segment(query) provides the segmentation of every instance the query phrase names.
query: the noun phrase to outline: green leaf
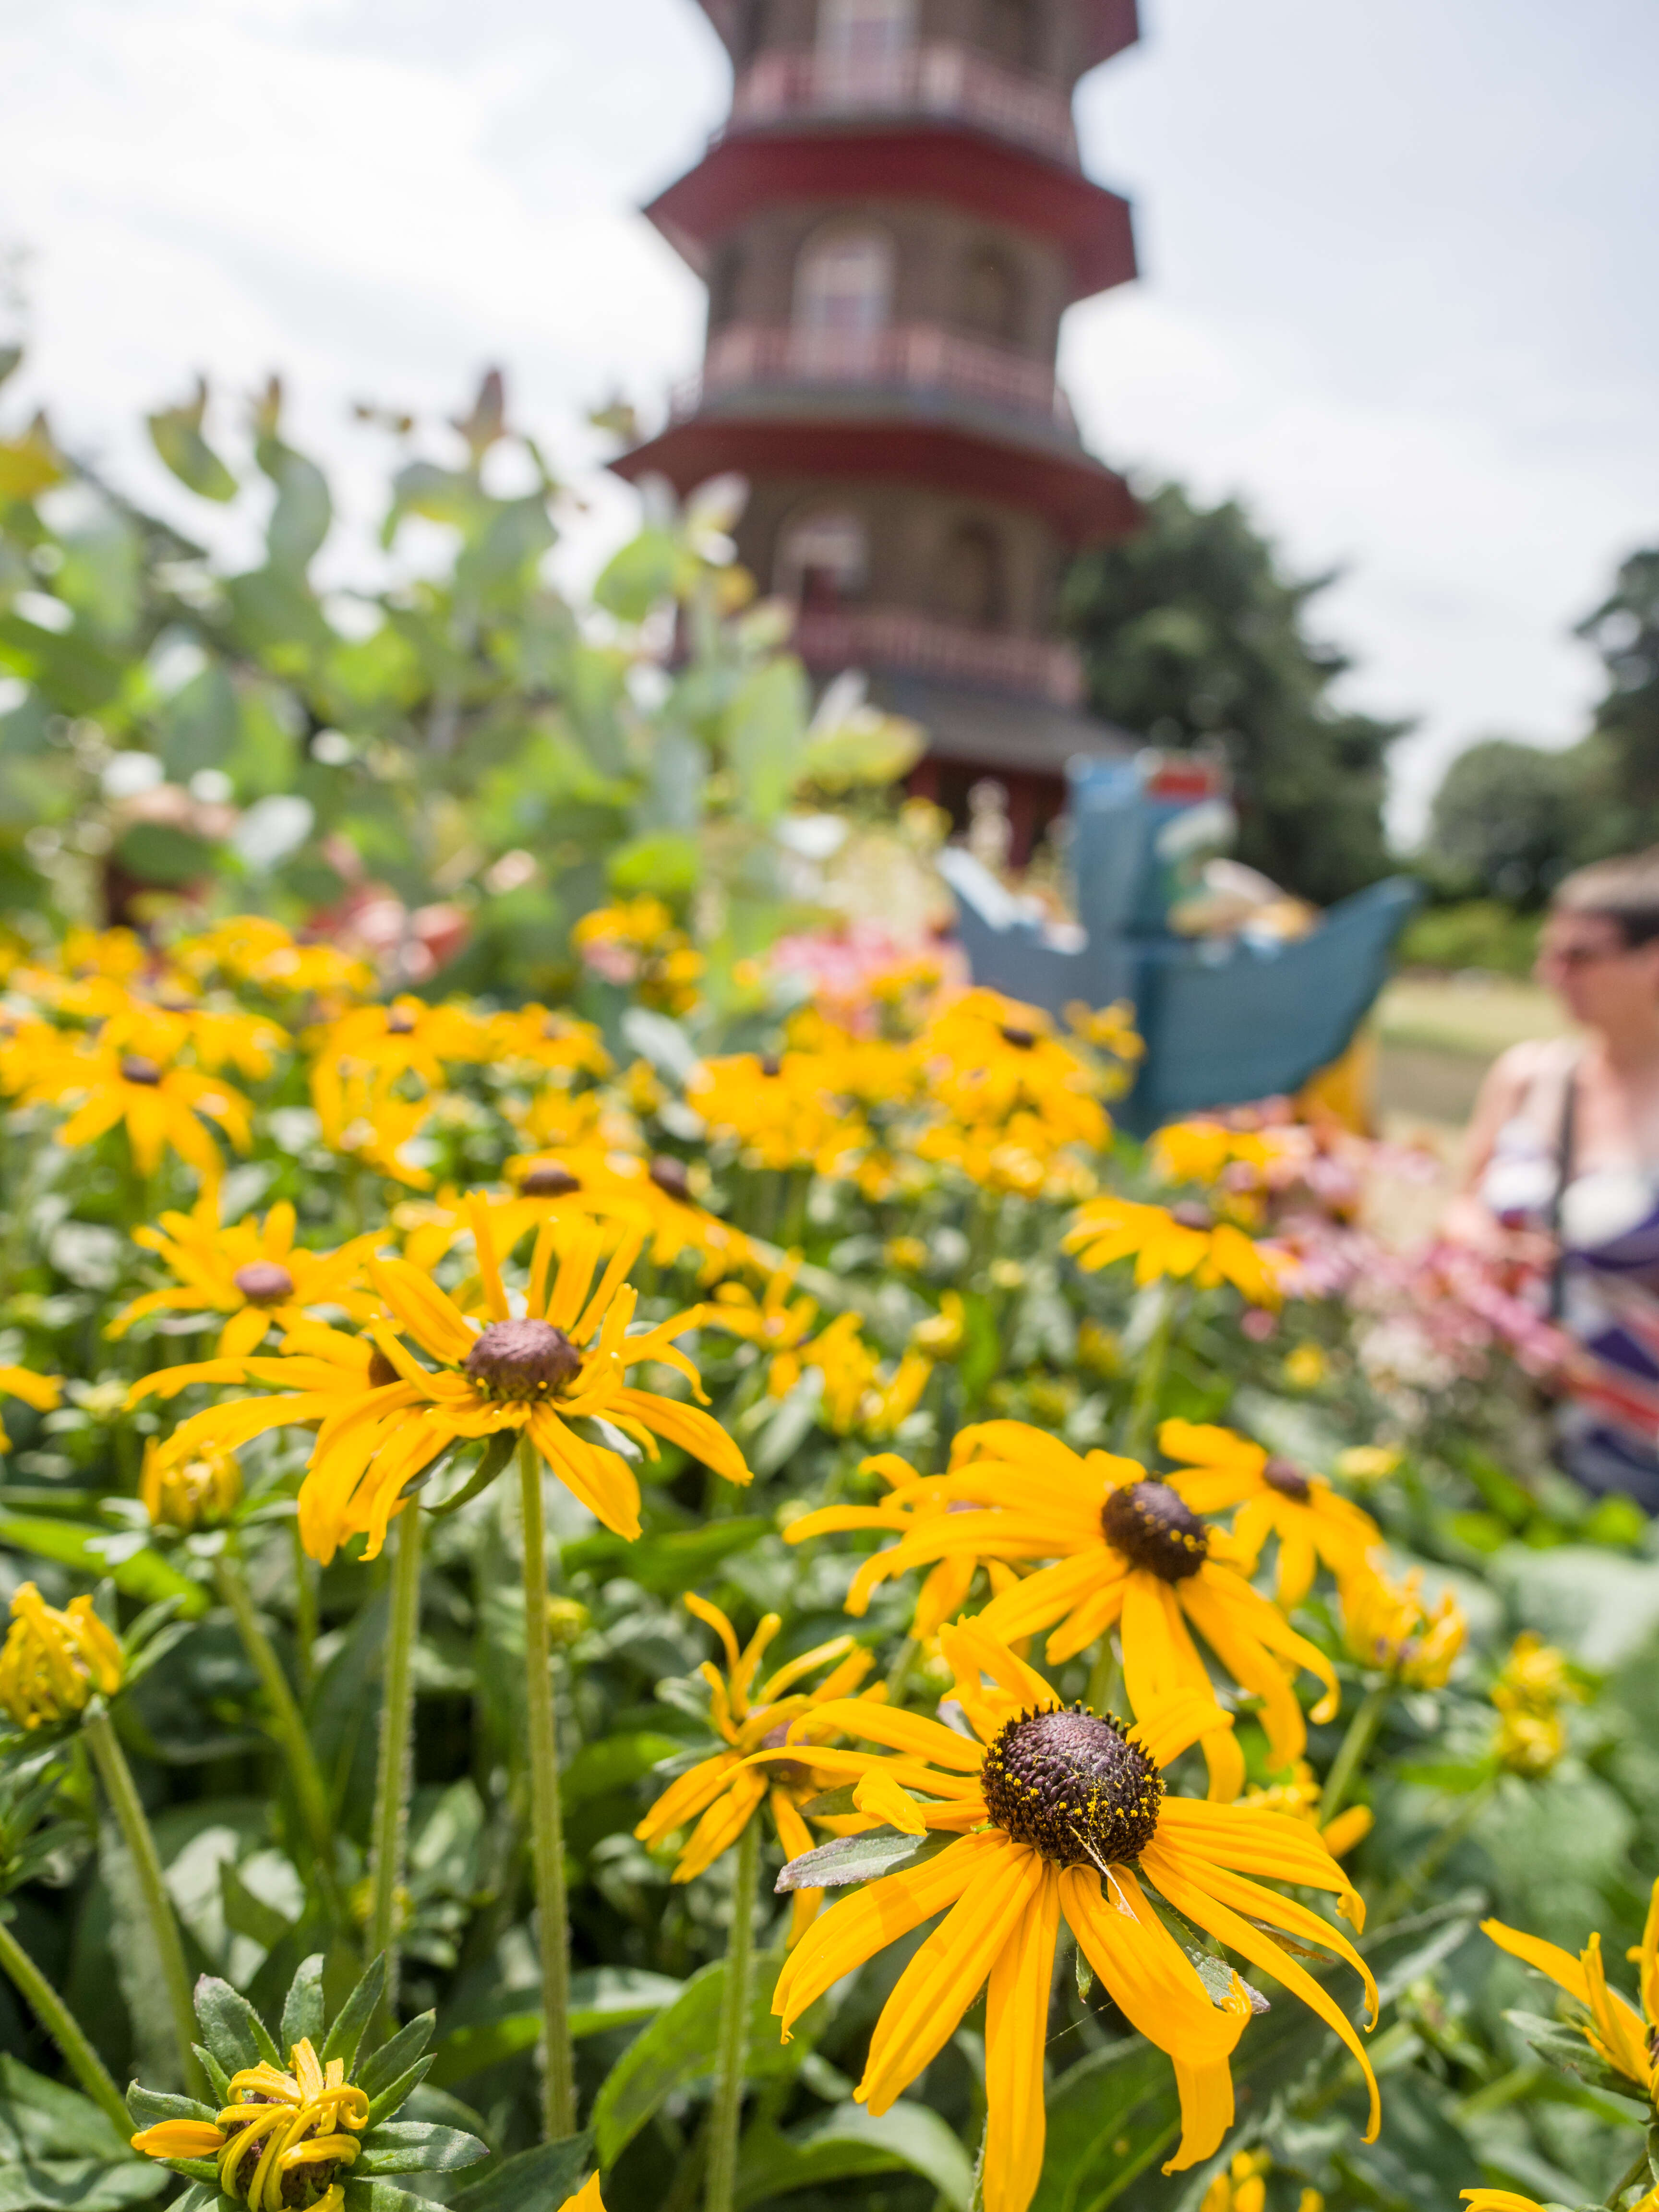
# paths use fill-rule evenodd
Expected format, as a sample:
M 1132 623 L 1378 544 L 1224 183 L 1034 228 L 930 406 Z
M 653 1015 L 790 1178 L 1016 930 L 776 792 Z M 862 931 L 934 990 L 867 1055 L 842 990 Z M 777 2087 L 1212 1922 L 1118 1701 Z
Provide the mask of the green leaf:
M 259 465 L 276 486 L 276 494 L 266 532 L 267 557 L 271 569 L 289 571 L 301 580 L 326 538 L 331 521 L 331 501 L 325 477 L 315 463 L 274 439 L 260 439 L 255 453 Z
M 710 1522 L 702 1527 L 641 1537 L 632 1542 L 605 1534 L 580 1539 L 562 1547 L 561 1558 L 567 1574 L 586 1568 L 613 1571 L 655 1595 L 678 1595 L 702 1583 L 727 1556 L 745 1550 L 769 1531 L 771 1522 L 763 1516 L 746 1516 Z
M 838 1838 L 787 1863 L 778 1875 L 774 1890 L 780 1894 L 800 1889 L 838 1887 L 878 1878 L 901 1867 L 937 1856 L 958 1839 L 950 1835 L 908 1836 L 892 1827 L 882 1827 L 855 1836 Z
M 323 2039 L 325 2015 L 323 1989 L 324 1954 L 318 1953 L 307 1957 L 297 1968 L 284 2002 L 281 2025 L 281 2036 L 283 2050 L 289 2050 L 301 2039 L 308 2039 L 315 2049 Z
M 357 2066 L 355 2076 L 357 2084 L 372 2100 L 377 2097 L 384 2087 L 394 2081 L 424 2052 L 435 2028 L 435 2012 L 428 2011 L 411 2021 Z
M 806 680 L 799 661 L 787 654 L 761 665 L 744 679 L 726 712 L 721 732 L 726 757 L 732 774 L 735 798 L 740 811 L 751 822 L 769 823 L 781 813 L 798 780 L 805 747 L 808 711 Z
M 901 2101 L 878 2117 L 857 2102 L 845 2102 L 804 2126 L 783 2132 L 766 2123 L 753 2123 L 743 2137 L 737 2182 L 737 2204 L 741 2208 L 793 2191 L 841 2180 L 906 2170 L 922 2175 L 956 2212 L 966 2212 L 972 2195 L 972 2164 L 954 2132 L 939 2115 L 921 2104 Z
M 398 2111 L 431 2070 L 433 2059 L 428 2056 L 416 2061 L 371 2100 L 368 2126 L 374 2128 L 388 2120 Z
M 617 2061 L 598 2093 L 592 2116 L 600 2165 L 607 2168 L 667 2099 L 708 2081 L 714 2068 L 725 1973 L 723 1960 L 703 1968 L 688 1982 L 679 1998 L 639 2035 Z M 791 2044 L 782 2045 L 778 2022 L 769 2009 L 782 1953 L 757 1957 L 746 2029 L 744 2074 L 753 2082 L 788 2075 L 806 2057 L 816 2033 L 813 2011 L 795 2027 Z
M 200 434 L 207 402 L 206 381 L 199 380 L 192 400 L 146 417 L 153 445 L 162 462 L 185 486 L 203 496 L 222 503 L 234 498 L 238 489 L 236 480 Z
M 501 1431 L 489 1439 L 474 1470 L 456 1492 L 425 1510 L 439 1517 L 453 1513 L 490 1485 L 509 1463 L 516 1448 L 518 1431 L 510 1429 Z M 422 1480 L 432 1469 L 422 1470 Z
M 592 2166 L 592 2142 L 591 2132 L 586 2132 L 539 2145 L 499 2162 L 486 2177 L 464 2189 L 450 2200 L 451 2212 L 549 2212 L 576 2192 Z
M 471 2133 L 433 2123 L 415 2121 L 383 2123 L 364 2136 L 355 2169 L 368 2175 L 392 2173 L 454 2171 L 477 2163 L 489 2155 L 489 2147 Z
M 665 830 L 643 835 L 618 846 L 607 862 L 606 875 L 611 888 L 622 896 L 649 893 L 672 902 L 694 890 L 702 875 L 702 853 L 695 838 L 682 830 Z
M 626 623 L 641 622 L 657 604 L 682 589 L 696 574 L 696 562 L 669 532 L 648 528 L 620 549 L 602 570 L 592 588 L 595 603 Z
M 208 1610 L 205 1591 L 176 1570 L 137 1532 L 83 1526 L 58 1520 L 0 1515 L 0 1541 L 98 1577 L 108 1577 L 124 1594 L 148 1601 L 176 1597 L 183 1611 L 197 1616 Z
M 1634 2093 L 1629 2079 L 1601 2063 L 1581 2033 L 1564 2023 L 1518 2009 L 1506 2010 L 1504 2017 L 1521 2032 L 1525 2040 L 1547 2063 L 1580 2078 L 1595 2087 L 1624 2094 Z
M 253 1894 L 243 1881 L 230 1857 L 219 1862 L 219 1880 L 226 1925 L 270 1951 L 291 1931 L 293 1923 L 282 1913 Z
M 430 2212 L 432 2199 L 401 2188 L 398 2185 L 386 2180 L 368 2179 L 358 2180 L 347 2179 L 343 2186 L 343 2200 L 346 2212 Z
M 33 2212 L 33 2208 L 63 2208 L 64 2212 L 116 2212 L 116 2208 L 151 2199 L 170 2184 L 167 2168 L 135 2155 L 103 2112 L 81 2093 L 39 2075 L 9 2055 L 0 2056 L 0 2212 Z
M 372 1962 L 345 2002 L 319 2055 L 325 2063 L 337 2057 L 343 2060 L 347 2078 L 350 2078 L 354 2061 L 362 2035 L 380 2001 L 386 1978 L 386 1959 L 383 1952 Z
M 567 1808 L 626 1787 L 649 1773 L 659 1762 L 684 1750 L 684 1741 L 651 1731 L 611 1736 L 582 1747 L 561 1772 L 561 1792 Z
M 1064 2075 L 1047 2100 L 1048 2132 L 1044 2165 L 1030 2212 L 1102 2212 L 1153 2160 L 1172 2145 L 1180 2126 L 1178 2098 L 1170 2063 L 1162 2051 L 1137 2039 L 1115 2045 L 1083 2060 Z
M 173 2119 L 187 2119 L 210 2124 L 216 2119 L 216 2108 L 183 2094 L 151 2090 L 134 2081 L 125 2093 L 125 2103 L 137 2126 L 142 2128 Z
M 220 1978 L 203 1975 L 197 1983 L 193 2000 L 205 2044 L 229 2075 L 265 2061 L 280 2068 L 283 2061 L 253 2006 Z
M 603 1967 L 579 1972 L 571 1978 L 570 2032 L 574 2039 L 647 2019 L 674 2002 L 682 1994 L 686 1984 L 662 1975 L 629 1967 Z M 447 2086 L 534 2046 L 541 2033 L 541 2013 L 538 2010 L 515 2012 L 492 2021 L 457 2028 L 437 2046 L 431 2080 L 435 2087 Z
M 200 2043 L 194 2043 L 191 2048 L 207 2078 L 210 2087 L 217 2100 L 216 2110 L 230 2101 L 229 2076 L 215 2055 Z

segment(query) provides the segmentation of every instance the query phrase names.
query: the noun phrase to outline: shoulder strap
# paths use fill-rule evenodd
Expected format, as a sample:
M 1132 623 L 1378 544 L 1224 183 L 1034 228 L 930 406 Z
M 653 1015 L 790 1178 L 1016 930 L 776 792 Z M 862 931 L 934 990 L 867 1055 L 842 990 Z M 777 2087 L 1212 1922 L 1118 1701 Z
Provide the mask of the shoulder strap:
M 1559 1324 L 1565 1308 L 1565 1256 L 1562 1243 L 1561 1230 L 1564 1196 L 1571 1172 L 1575 1147 L 1578 1091 L 1578 1061 L 1575 1056 L 1565 1070 L 1555 1156 L 1556 1172 L 1547 1215 L 1547 1228 L 1555 1249 L 1551 1269 L 1547 1309 L 1549 1318 Z

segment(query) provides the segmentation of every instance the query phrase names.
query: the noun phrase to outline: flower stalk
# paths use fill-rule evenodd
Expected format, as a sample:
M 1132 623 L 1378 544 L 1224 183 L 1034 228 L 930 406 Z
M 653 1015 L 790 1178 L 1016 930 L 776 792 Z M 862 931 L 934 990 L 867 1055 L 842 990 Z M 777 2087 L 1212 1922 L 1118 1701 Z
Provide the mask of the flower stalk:
M 718 2039 L 714 2092 L 709 2122 L 709 2143 L 705 2202 L 706 2212 L 733 2212 L 753 1956 L 753 1931 L 761 1828 L 758 1817 L 749 1819 L 738 1840 L 732 1883 L 732 1920 L 726 1960 Z
M 1371 1688 L 1354 1711 L 1326 1780 L 1316 1818 L 1322 1829 L 1332 1820 L 1343 1806 L 1352 1783 L 1377 1734 L 1395 1685 L 1392 1677 Z
M 1182 1302 L 1176 1284 L 1164 1280 L 1154 1286 L 1160 1303 L 1157 1316 L 1139 1357 L 1126 1420 L 1121 1450 L 1127 1457 L 1144 1459 L 1152 1437 L 1163 1383 L 1179 1306 Z
M 391 1580 L 391 1611 L 385 1655 L 383 1697 L 371 1850 L 371 1890 L 366 1945 L 368 1957 L 386 1956 L 386 1977 L 383 2002 L 388 2014 L 395 2017 L 401 1916 L 400 1906 L 411 1776 L 411 1740 L 414 1710 L 414 1655 L 418 1628 L 422 1527 L 419 1506 L 412 1501 L 400 1516 Z
M 88 1708 L 82 1727 L 132 1863 L 141 1887 L 160 1959 L 178 2046 L 178 2065 L 185 2086 L 191 2094 L 199 2094 L 205 2084 L 193 2051 L 196 2027 L 191 1985 L 178 1921 L 167 1887 L 159 1854 L 137 1789 L 112 1727 L 106 1707 L 97 1702 Z
M 519 1443 L 525 1597 L 527 1730 L 531 1787 L 533 1881 L 538 1931 L 544 2021 L 542 2044 L 542 2118 L 544 2139 L 556 2141 L 576 2132 L 574 2065 L 569 2026 L 569 1962 L 562 1823 L 547 1587 L 545 1524 L 540 1454 L 526 1433 Z
M 125 2142 L 132 2124 L 119 2090 L 71 2012 L 3 1921 L 0 1921 L 0 1968 L 19 1990 L 85 2093 L 106 2113 Z

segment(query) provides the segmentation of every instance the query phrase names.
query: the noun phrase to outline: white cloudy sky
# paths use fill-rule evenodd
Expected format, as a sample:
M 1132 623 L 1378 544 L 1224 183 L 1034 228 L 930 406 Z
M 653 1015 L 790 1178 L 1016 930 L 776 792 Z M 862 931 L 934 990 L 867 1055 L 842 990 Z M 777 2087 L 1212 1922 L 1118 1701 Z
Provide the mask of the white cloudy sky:
M 1144 44 L 1088 81 L 1079 104 L 1087 161 L 1137 202 L 1143 281 L 1073 313 L 1061 366 L 1091 442 L 1120 466 L 1182 475 L 1206 495 L 1243 494 L 1298 571 L 1344 568 L 1321 622 L 1359 661 L 1348 696 L 1374 711 L 1421 718 L 1396 757 L 1397 817 L 1408 831 L 1447 757 L 1474 736 L 1501 731 L 1559 744 L 1577 733 L 1597 672 L 1567 627 L 1595 602 L 1620 553 L 1659 536 L 1659 293 L 1653 247 L 1659 195 L 1659 9 L 1638 0 L 1143 0 Z M 485 362 L 507 366 L 520 417 L 543 434 L 587 495 L 571 559 L 589 562 L 627 524 L 629 495 L 599 476 L 581 410 L 619 386 L 648 410 L 696 360 L 701 292 L 633 209 L 690 162 L 725 104 L 726 64 L 692 0 L 0 0 L 0 242 L 27 252 L 28 397 L 49 399 L 58 429 L 152 498 L 167 497 L 133 422 L 201 368 L 228 400 L 275 366 L 290 383 L 295 431 L 349 464 L 352 398 L 447 410 Z

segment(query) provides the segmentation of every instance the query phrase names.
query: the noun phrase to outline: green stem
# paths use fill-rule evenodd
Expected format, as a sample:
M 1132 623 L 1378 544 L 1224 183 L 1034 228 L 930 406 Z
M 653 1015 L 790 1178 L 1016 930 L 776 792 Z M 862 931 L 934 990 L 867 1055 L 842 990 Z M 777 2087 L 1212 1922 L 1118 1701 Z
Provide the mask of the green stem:
M 1435 1875 L 1451 1851 L 1465 1838 L 1485 1808 L 1496 1787 L 1496 1778 L 1490 1778 L 1471 1792 L 1457 1815 L 1439 1831 L 1414 1866 L 1394 1883 L 1378 1906 L 1370 1927 L 1378 1931 L 1398 1916 Z
M 526 1433 L 519 1444 L 525 1606 L 528 1760 L 532 1789 L 532 1842 L 543 1997 L 542 2112 L 544 2137 L 551 2142 L 576 2132 L 576 2106 L 569 2020 L 569 1962 L 563 1839 L 547 1587 L 546 1543 L 540 1455 Z
M 1157 1285 L 1160 1299 L 1159 1312 L 1140 1354 L 1125 1425 L 1122 1449 L 1125 1456 L 1143 1459 L 1152 1437 L 1158 1402 L 1181 1297 L 1175 1284 L 1166 1281 Z
M 706 2212 L 733 2212 L 751 1978 L 753 1926 L 759 1858 L 760 1820 L 751 1816 L 739 1836 L 732 1887 L 732 1921 L 726 1961 L 718 2036 L 716 2081 L 710 2118 Z
M 1121 1662 L 1111 1636 L 1109 1631 L 1103 1638 L 1101 1649 L 1093 1664 L 1085 1690 L 1084 1702 L 1093 1713 L 1103 1716 L 1112 1711 L 1121 1687 Z
M 120 2092 L 70 2011 L 3 1922 L 0 1922 L 0 1967 L 20 1990 L 44 2030 L 51 2037 L 83 2090 L 109 2117 L 125 2142 L 133 2125 Z
M 371 1899 L 367 1933 L 367 1957 L 371 1960 L 384 1952 L 387 1963 L 384 2008 L 395 2020 L 404 1863 L 407 1832 L 414 1696 L 413 1666 L 418 1630 L 422 1523 L 418 1504 L 411 1499 L 398 1518 L 390 1594 L 391 1608 L 384 1662 L 383 1695 L 371 1845 Z
M 97 1704 L 88 1710 L 82 1726 L 138 1879 L 158 1951 L 178 2044 L 179 2065 L 186 2087 L 192 2094 L 200 2094 L 205 2084 L 192 2048 L 197 2033 L 191 1985 L 179 1924 L 166 1885 L 159 1854 L 139 1794 L 105 1707 Z
M 319 1628 L 317 1568 L 305 1550 L 297 1515 L 290 1524 L 296 1597 L 295 1642 L 296 1667 L 301 1696 L 309 1697 L 315 1678 L 314 1649 Z
M 270 1731 L 283 1751 L 316 1863 L 319 1884 L 331 1914 L 339 1922 L 341 1904 L 335 1876 L 332 1825 L 328 1796 L 300 1709 L 276 1651 L 260 1624 L 246 1578 L 241 1555 L 233 1537 L 220 1556 L 216 1571 L 220 1592 L 232 1614 L 246 1650 L 260 1679 L 270 1707 Z
M 1631 2167 L 1605 2198 L 1604 2203 L 1609 2212 L 1616 2212 L 1627 2189 L 1647 2178 L 1650 2172 L 1649 2154 L 1645 2143 Z
M 1358 1771 L 1376 1735 L 1394 1691 L 1393 1680 L 1388 1680 L 1371 1689 L 1356 1708 L 1326 1779 L 1317 1817 L 1321 1828 L 1328 1824 L 1341 1807 Z

